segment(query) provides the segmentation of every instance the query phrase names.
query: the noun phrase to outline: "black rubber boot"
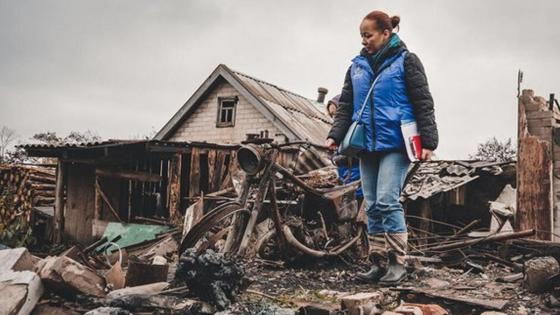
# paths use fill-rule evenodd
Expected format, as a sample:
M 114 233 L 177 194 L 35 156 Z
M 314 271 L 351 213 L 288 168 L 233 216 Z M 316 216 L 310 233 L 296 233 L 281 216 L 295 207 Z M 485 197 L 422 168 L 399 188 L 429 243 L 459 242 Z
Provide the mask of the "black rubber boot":
M 384 268 L 381 267 L 380 263 L 379 258 L 373 258 L 371 259 L 372 263 L 371 268 L 366 272 L 360 272 L 356 274 L 356 278 L 359 280 L 366 282 L 377 282 L 384 272 Z
M 387 268 L 387 272 L 379 279 L 379 283 L 383 285 L 395 285 L 406 279 L 407 275 L 407 271 L 405 265 L 398 263 L 394 254 L 389 253 L 389 263 Z

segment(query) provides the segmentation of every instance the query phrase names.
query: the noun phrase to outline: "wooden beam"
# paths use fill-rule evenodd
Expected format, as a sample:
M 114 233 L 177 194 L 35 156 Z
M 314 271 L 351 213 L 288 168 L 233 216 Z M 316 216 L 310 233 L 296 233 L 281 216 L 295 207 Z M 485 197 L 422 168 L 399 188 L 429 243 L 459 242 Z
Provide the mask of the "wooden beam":
M 138 181 L 149 182 L 160 182 L 163 178 L 157 174 L 153 174 L 145 172 L 138 171 L 120 170 L 109 168 L 96 168 L 96 175 L 102 177 L 112 177 Z
M 229 154 L 229 160 L 227 168 L 227 172 L 223 178 L 219 187 L 220 190 L 224 189 L 228 187 L 233 187 L 232 174 L 236 174 L 238 167 L 238 165 L 236 157 L 236 152 L 231 152 L 231 154 Z M 225 165 L 225 161 L 224 164 L 224 168 L 226 168 Z M 221 171 L 225 173 L 225 170 Z
M 101 206 L 102 200 L 98 183 L 99 180 L 97 176 L 96 176 L 95 180 L 96 184 L 95 191 L 94 212 L 94 220 L 100 220 L 101 218 Z
M 554 158 L 553 149 L 552 129 L 545 127 L 541 128 L 543 132 L 532 134 L 529 127 L 528 117 L 535 117 L 532 115 L 548 115 L 537 109 L 545 109 L 530 90 L 524 90 L 521 97 L 518 97 L 518 139 L 517 162 L 517 174 L 516 227 L 520 230 L 533 228 L 537 230 L 536 239 L 551 240 L 554 229 L 554 198 L 553 175 Z
M 98 180 L 97 179 L 95 183 L 96 189 L 96 194 L 99 194 L 100 196 L 107 205 L 115 217 L 119 222 L 123 222 L 123 221 L 120 217 L 116 209 L 114 208 L 109 199 L 102 189 Z
M 432 212 L 429 199 L 419 199 L 419 214 L 424 220 L 419 221 L 419 229 L 423 232 L 419 232 L 418 235 L 421 239 L 419 241 L 419 245 L 426 245 L 428 240 L 428 233 L 425 232 L 431 232 L 432 230 L 431 226 Z
M 197 224 L 203 216 L 204 204 L 204 198 L 205 197 L 201 196 L 198 201 L 192 204 L 186 209 L 184 219 L 182 235 L 182 240 L 187 233 L 191 230 L 193 226 Z
M 218 190 L 221 188 L 222 180 L 224 176 L 224 173 L 226 169 L 225 161 L 226 155 L 226 151 L 222 150 L 220 150 L 217 152 L 214 181 L 212 184 L 214 186 L 212 186 L 214 190 Z
M 93 225 L 95 206 L 95 167 L 85 164 L 66 164 L 65 172 L 67 192 L 67 199 L 64 214 L 64 235 L 82 244 L 90 244 L 93 240 Z
M 553 207 L 552 196 L 552 166 L 553 162 L 550 158 L 550 148 L 551 144 L 541 140 L 533 136 L 528 136 L 521 139 L 518 151 L 517 170 L 517 213 L 516 215 L 518 230 L 537 229 L 536 238 L 543 240 L 551 240 L 551 234 L 553 227 L 552 211 Z
M 58 159 L 56 174 L 55 200 L 54 215 L 54 242 L 59 244 L 62 240 L 62 237 L 64 229 L 64 218 L 65 196 L 65 190 L 66 178 L 65 174 L 66 170 L 66 164 L 60 159 Z
M 179 223 L 181 220 L 180 206 L 181 202 L 181 172 L 182 168 L 181 166 L 182 158 L 182 154 L 177 154 L 170 160 L 169 173 L 170 171 L 169 180 L 169 218 L 172 223 Z
M 198 196 L 200 193 L 200 149 L 193 147 L 191 153 L 190 173 L 189 186 L 189 192 L 188 196 L 191 197 Z
M 219 174 L 216 169 L 216 165 L 217 159 L 216 161 L 217 154 L 216 150 L 208 150 L 208 192 L 213 192 L 217 189 L 215 184 L 216 180 L 215 179 Z

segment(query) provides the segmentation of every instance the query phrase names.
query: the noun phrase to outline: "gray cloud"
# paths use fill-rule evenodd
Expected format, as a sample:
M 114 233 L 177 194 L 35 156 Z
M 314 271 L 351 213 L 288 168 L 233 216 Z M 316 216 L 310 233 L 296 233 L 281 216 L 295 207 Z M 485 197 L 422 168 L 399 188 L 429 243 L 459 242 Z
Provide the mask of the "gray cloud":
M 319 85 L 329 88 L 331 96 L 339 92 L 345 71 L 351 59 L 360 49 L 358 23 L 369 10 L 380 9 L 402 17 L 400 34 L 411 50 L 420 56 L 425 66 L 436 103 L 436 113 L 441 135 L 440 158 L 464 158 L 475 149 L 476 144 L 492 136 L 500 138 L 515 137 L 516 121 L 516 74 L 519 67 L 525 71 L 525 86 L 546 97 L 551 91 L 560 94 L 556 77 L 560 64 L 557 53 L 560 48 L 560 23 L 554 14 L 560 10 L 559 1 L 343 1 L 144 1 L 0 1 L 0 124 L 14 128 L 24 139 L 36 132 L 50 130 L 65 133 L 71 130 L 95 129 L 103 138 L 124 138 L 160 128 L 220 62 L 239 70 L 313 98 Z

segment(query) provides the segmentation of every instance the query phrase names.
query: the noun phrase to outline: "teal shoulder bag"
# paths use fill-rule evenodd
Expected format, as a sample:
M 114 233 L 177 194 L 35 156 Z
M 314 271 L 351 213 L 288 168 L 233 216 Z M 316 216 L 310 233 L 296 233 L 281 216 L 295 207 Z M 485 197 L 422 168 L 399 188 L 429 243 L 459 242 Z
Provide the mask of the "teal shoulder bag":
M 366 129 L 364 125 L 361 121 L 361 118 L 367 104 L 367 103 L 373 92 L 374 86 L 380 76 L 378 75 L 373 82 L 364 101 L 358 114 L 358 117 L 356 121 L 352 122 L 343 140 L 340 144 L 338 150 L 340 154 L 349 157 L 353 157 L 363 151 L 367 149 L 366 138 Z

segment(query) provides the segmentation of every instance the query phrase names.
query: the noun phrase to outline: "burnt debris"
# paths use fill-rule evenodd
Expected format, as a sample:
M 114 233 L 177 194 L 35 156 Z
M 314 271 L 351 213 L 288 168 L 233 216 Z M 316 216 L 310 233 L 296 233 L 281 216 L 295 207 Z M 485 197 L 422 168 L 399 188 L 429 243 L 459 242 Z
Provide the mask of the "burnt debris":
M 188 249 L 181 255 L 175 276 L 175 281 L 176 285 L 186 285 L 189 289 L 189 291 L 201 299 L 215 305 L 218 309 L 223 310 L 235 301 L 235 297 L 243 289 L 245 271 L 242 263 L 234 259 L 223 254 L 217 253 L 210 249 L 199 255 L 198 255 L 194 249 Z

